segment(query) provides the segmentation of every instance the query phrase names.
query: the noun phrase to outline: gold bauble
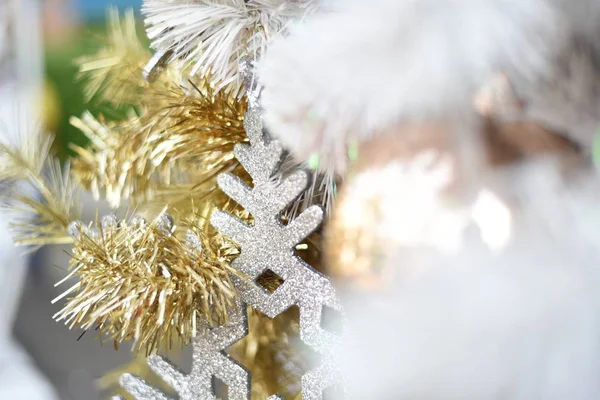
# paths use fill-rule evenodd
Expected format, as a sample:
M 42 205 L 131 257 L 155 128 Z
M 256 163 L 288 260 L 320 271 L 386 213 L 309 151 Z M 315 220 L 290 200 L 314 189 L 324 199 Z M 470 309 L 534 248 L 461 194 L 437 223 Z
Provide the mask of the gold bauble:
M 431 220 L 426 214 L 431 207 L 436 208 L 431 199 L 442 191 L 449 197 L 456 177 L 455 146 L 443 125 L 408 126 L 374 138 L 358 146 L 358 158 L 348 173 L 339 194 L 333 213 L 325 230 L 324 256 L 328 273 L 339 283 L 353 285 L 368 289 L 378 288 L 396 271 L 392 261 L 404 247 L 413 241 L 422 239 L 422 235 L 411 232 L 418 219 Z M 411 210 L 420 196 L 429 197 L 427 206 L 421 209 L 419 217 Z M 413 190 L 420 190 L 419 195 Z M 435 235 L 441 232 L 431 232 Z
M 398 128 L 386 135 L 378 135 L 358 147 L 358 158 L 346 176 L 325 231 L 324 255 L 327 271 L 339 284 L 368 289 L 379 289 L 394 275 L 400 273 L 418 273 L 410 259 L 417 254 L 411 251 L 417 248 L 450 253 L 458 251 L 463 233 L 470 220 L 471 208 L 479 190 L 485 183 L 485 170 L 504 167 L 534 157 L 551 154 L 563 158 L 577 158 L 577 152 L 567 140 L 534 123 L 496 123 L 488 120 L 474 126 L 477 143 L 469 150 L 456 138 L 460 133 L 453 124 L 428 124 Z M 466 159 L 473 150 L 481 157 L 478 164 Z

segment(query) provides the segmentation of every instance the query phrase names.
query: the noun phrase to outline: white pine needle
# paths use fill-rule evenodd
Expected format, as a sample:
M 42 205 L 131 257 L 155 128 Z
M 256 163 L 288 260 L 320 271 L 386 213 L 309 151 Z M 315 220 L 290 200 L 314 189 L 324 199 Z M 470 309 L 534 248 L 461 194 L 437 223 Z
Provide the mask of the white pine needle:
M 211 75 L 215 91 L 226 88 L 237 94 L 242 94 L 242 81 L 238 73 L 238 66 L 240 59 L 249 55 L 258 59 L 263 53 L 268 41 L 278 33 L 284 32 L 290 21 L 300 19 L 315 8 L 315 0 L 145 0 L 142 10 L 144 14 L 148 37 L 151 39 L 153 48 L 160 52 L 172 52 L 171 60 L 181 59 L 190 64 L 190 74 Z

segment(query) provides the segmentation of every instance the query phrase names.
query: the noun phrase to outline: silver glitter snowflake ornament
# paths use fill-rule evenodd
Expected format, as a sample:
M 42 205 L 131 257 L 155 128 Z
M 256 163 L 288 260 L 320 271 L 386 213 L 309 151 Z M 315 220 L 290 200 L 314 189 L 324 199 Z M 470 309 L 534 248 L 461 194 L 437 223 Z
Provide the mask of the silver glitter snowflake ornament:
M 281 220 L 282 213 L 307 187 L 309 174 L 299 169 L 274 182 L 283 154 L 282 146 L 275 140 L 268 141 L 264 136 L 258 99 L 258 92 L 247 72 L 250 68 L 246 63 L 241 70 L 246 72 L 249 106 L 244 123 L 251 145 L 237 145 L 234 150 L 236 157 L 252 177 L 254 187 L 249 187 L 239 178 L 230 174 L 222 174 L 217 178 L 220 188 L 248 211 L 255 219 L 251 226 L 229 214 L 219 211 L 213 213 L 211 222 L 220 232 L 236 241 L 241 246 L 241 254 L 231 265 L 248 275 L 252 280 L 232 279 L 240 295 L 240 302 L 228 325 L 211 329 L 204 328 L 193 341 L 193 363 L 190 375 L 182 373 L 160 356 L 150 356 L 148 362 L 150 367 L 170 385 L 182 400 L 216 400 L 212 384 L 214 376 L 228 385 L 228 399 L 233 400 L 246 400 L 250 398 L 250 373 L 226 353 L 228 348 L 248 333 L 246 304 L 273 318 L 295 305 L 300 309 L 300 339 L 321 356 L 322 364 L 301 377 L 302 400 L 318 400 L 323 398 L 323 390 L 338 383 L 338 376 L 331 352 L 337 336 L 322 328 L 321 323 L 324 306 L 340 312 L 341 308 L 331 281 L 295 255 L 295 246 L 313 232 L 323 221 L 323 210 L 317 206 L 310 207 L 285 226 Z M 138 400 L 165 399 L 170 398 L 137 377 L 126 373 L 121 379 L 121 386 Z M 253 282 L 268 269 L 283 278 L 284 282 L 272 293 Z M 284 399 L 274 394 L 268 400 Z

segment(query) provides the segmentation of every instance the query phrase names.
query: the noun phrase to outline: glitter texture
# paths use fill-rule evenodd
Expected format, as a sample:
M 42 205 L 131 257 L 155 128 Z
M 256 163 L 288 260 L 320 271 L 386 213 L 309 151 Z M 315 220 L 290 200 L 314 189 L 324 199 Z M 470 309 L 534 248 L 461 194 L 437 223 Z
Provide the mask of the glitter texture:
M 162 357 L 154 355 L 148 358 L 148 363 L 152 370 L 158 375 L 177 392 L 180 400 L 213 400 L 217 398 L 213 395 L 212 376 L 216 377 L 228 385 L 229 400 L 244 400 L 248 398 L 250 383 L 249 373 L 226 354 L 222 351 L 247 334 L 246 314 L 241 311 L 232 316 L 228 325 L 211 329 L 202 329 L 193 342 L 194 355 L 191 373 L 187 375 L 181 372 Z M 149 385 L 141 379 L 130 374 L 124 374 L 120 380 L 122 387 L 139 400 L 170 399 L 165 394 Z
M 248 333 L 245 302 L 272 318 L 297 304 L 300 311 L 300 337 L 303 342 L 321 355 L 321 365 L 303 375 L 301 382 L 303 400 L 323 399 L 323 390 L 339 382 L 337 370 L 330 353 L 337 336 L 321 327 L 323 306 L 341 312 L 341 307 L 332 284 L 328 278 L 311 267 L 294 254 L 294 247 L 319 226 L 323 218 L 323 210 L 317 206 L 310 207 L 285 226 L 281 221 L 281 215 L 287 206 L 301 194 L 308 184 L 308 174 L 299 169 L 273 183 L 273 177 L 278 170 L 283 152 L 281 145 L 276 140 L 265 141 L 258 101 L 258 89 L 247 79 L 249 106 L 244 123 L 251 145 L 235 145 L 235 156 L 252 177 L 253 187 L 248 186 L 238 178 L 230 174 L 221 174 L 217 180 L 222 190 L 252 214 L 254 222 L 251 226 L 224 212 L 215 210 L 210 221 L 222 234 L 230 237 L 241 246 L 241 254 L 232 264 L 233 268 L 249 276 L 250 281 L 232 277 L 232 281 L 240 294 L 241 302 L 237 312 L 231 314 L 229 325 L 201 330 L 193 342 L 194 355 L 191 374 L 185 375 L 159 356 L 150 356 L 149 366 L 178 393 L 180 399 L 216 399 L 212 386 L 212 378 L 216 377 L 228 385 L 228 398 L 233 400 L 250 399 L 250 373 L 225 353 L 226 349 Z M 121 377 L 121 385 L 138 400 L 169 399 L 164 394 L 133 375 L 126 374 Z M 272 293 L 253 282 L 268 268 L 283 278 L 284 282 Z M 284 399 L 275 395 L 266 400 Z

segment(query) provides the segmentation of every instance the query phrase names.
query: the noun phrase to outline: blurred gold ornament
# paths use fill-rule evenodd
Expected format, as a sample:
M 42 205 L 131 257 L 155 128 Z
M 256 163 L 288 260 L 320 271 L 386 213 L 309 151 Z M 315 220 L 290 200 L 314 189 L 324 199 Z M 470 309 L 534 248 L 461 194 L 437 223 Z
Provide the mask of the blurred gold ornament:
M 349 173 L 340 192 L 333 214 L 326 227 L 324 249 L 326 271 L 336 280 L 365 288 L 378 288 L 400 268 L 393 262 L 405 247 L 420 244 L 442 247 L 451 247 L 455 245 L 448 237 L 461 227 L 460 215 L 444 211 L 449 202 L 445 196 L 455 181 L 455 160 L 451 155 L 452 142 L 447 131 L 442 125 L 405 127 L 386 135 L 380 135 L 358 147 L 358 160 Z
M 298 349 L 294 349 L 294 342 L 299 340 L 298 307 L 293 307 L 274 318 L 269 318 L 265 314 L 248 307 L 248 318 L 249 334 L 231 347 L 231 354 L 252 373 L 251 390 L 251 399 L 264 399 L 274 393 L 293 399 L 300 391 L 300 382 L 302 371 L 307 361 L 305 355 Z
M 460 249 L 465 229 L 470 223 L 477 227 L 483 241 L 492 251 L 502 246 L 508 239 L 510 213 L 501 199 L 489 197 L 491 192 L 485 190 L 485 175 L 493 169 L 520 162 L 526 159 L 551 154 L 570 160 L 577 159 L 577 152 L 573 145 L 559 135 L 531 122 L 509 123 L 486 120 L 470 127 L 474 133 L 469 147 L 461 147 L 460 134 L 455 125 L 442 123 L 400 127 L 386 135 L 381 135 L 360 145 L 358 160 L 351 170 L 342 188 L 333 214 L 326 228 L 324 251 L 327 270 L 334 278 L 362 287 L 381 287 L 389 277 L 403 270 L 398 260 L 410 265 L 410 257 L 416 254 L 406 251 L 417 247 L 451 253 Z M 496 218 L 480 218 L 482 209 L 493 209 Z M 501 239 L 490 243 L 490 235 Z
M 41 99 L 40 103 L 41 119 L 46 132 L 57 132 L 58 126 L 59 126 L 62 112 L 60 99 L 58 90 L 52 81 L 46 78 L 43 85 Z
M 581 152 L 579 146 L 565 137 L 541 125 L 531 121 L 505 122 L 488 118 L 482 131 L 483 143 L 485 147 L 488 163 L 493 167 L 499 167 L 520 162 L 524 160 L 542 156 L 552 155 L 567 159 L 581 159 Z
M 80 280 L 53 301 L 67 297 L 67 304 L 54 316 L 57 321 L 64 320 L 70 327 L 77 326 L 85 330 L 96 329 L 101 336 L 107 336 L 116 343 L 132 339 L 136 350 L 141 350 L 148 354 L 160 349 L 166 349 L 186 344 L 195 336 L 198 324 L 216 325 L 226 323 L 230 312 L 235 303 L 236 293 L 230 280 L 231 274 L 240 275 L 228 265 L 240 253 L 234 244 L 219 234 L 207 234 L 196 226 L 190 225 L 187 232 L 177 228 L 167 214 L 163 213 L 149 224 L 137 216 L 128 221 L 119 221 L 113 216 L 105 216 L 100 223 L 93 227 L 77 224 L 70 225 L 70 233 L 74 239 L 74 244 L 71 271 L 59 284 L 75 276 Z

